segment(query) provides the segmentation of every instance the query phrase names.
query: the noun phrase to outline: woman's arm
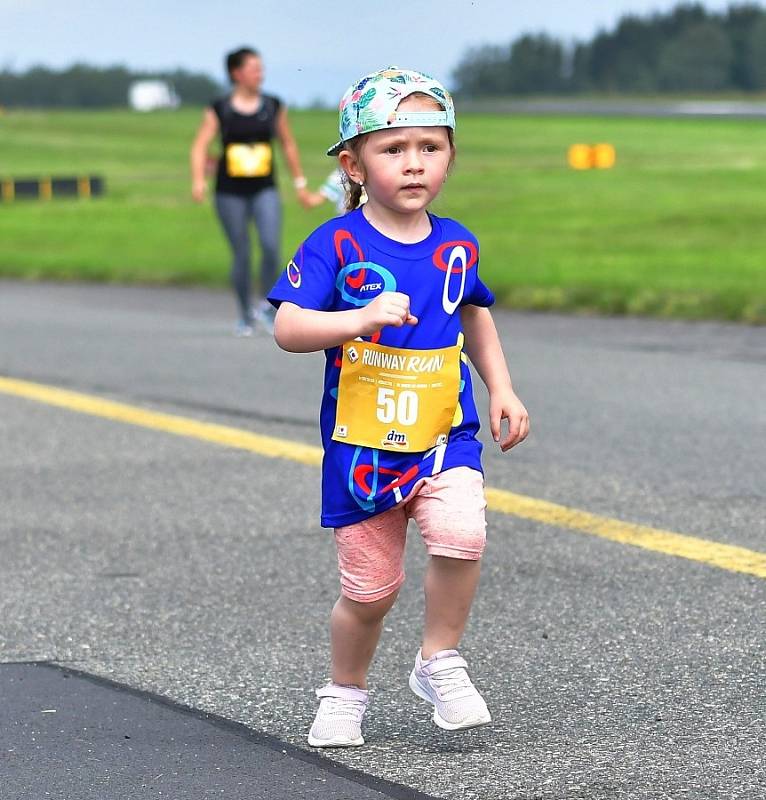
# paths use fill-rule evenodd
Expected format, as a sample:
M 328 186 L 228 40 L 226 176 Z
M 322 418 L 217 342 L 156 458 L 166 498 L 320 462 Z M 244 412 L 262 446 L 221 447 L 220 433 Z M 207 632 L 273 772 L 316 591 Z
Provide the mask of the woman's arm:
M 304 206 L 309 207 L 307 196 L 307 183 L 301 167 L 298 147 L 288 121 L 286 108 L 282 106 L 278 112 L 276 120 L 276 132 L 292 176 L 295 189 L 299 200 Z
M 515 394 L 498 334 L 489 309 L 468 304 L 460 309 L 465 339 L 465 351 L 488 389 L 490 397 L 489 415 L 491 432 L 495 441 L 500 442 L 503 453 L 525 439 L 529 430 L 529 418 L 526 409 Z M 501 442 L 501 419 L 508 419 L 508 432 Z
M 203 114 L 203 118 L 192 145 L 190 155 L 190 159 L 192 183 L 192 197 L 197 202 L 201 202 L 204 198 L 206 191 L 205 164 L 209 147 L 218 133 L 219 127 L 218 118 L 212 109 L 206 108 Z
M 275 318 L 274 335 L 278 345 L 289 352 L 312 352 L 335 347 L 361 336 L 370 336 L 386 325 L 400 327 L 405 324 L 417 325 L 417 318 L 409 314 L 409 296 L 396 292 L 384 292 L 365 307 L 350 310 L 329 312 L 306 309 L 289 302 L 281 302 Z

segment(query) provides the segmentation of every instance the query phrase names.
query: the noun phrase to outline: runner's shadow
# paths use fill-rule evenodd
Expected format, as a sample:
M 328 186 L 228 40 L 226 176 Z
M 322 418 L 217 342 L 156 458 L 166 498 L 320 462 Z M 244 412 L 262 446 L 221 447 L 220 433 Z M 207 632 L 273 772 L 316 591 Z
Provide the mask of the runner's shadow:
M 390 735 L 385 731 L 379 731 L 374 737 L 375 744 L 382 745 L 389 742 L 406 747 L 410 752 L 434 755 L 439 754 L 450 754 L 487 753 L 497 741 L 497 732 L 491 725 L 475 729 L 452 732 L 439 729 L 430 720 L 419 720 L 396 735 Z M 372 742 L 373 738 L 367 740 Z
M 420 747 L 424 752 L 433 754 L 444 753 L 459 753 L 459 754 L 488 752 L 491 744 L 496 741 L 496 734 L 489 728 L 485 727 L 481 729 L 454 732 L 444 731 L 434 731 L 424 739 L 421 732 L 420 738 Z

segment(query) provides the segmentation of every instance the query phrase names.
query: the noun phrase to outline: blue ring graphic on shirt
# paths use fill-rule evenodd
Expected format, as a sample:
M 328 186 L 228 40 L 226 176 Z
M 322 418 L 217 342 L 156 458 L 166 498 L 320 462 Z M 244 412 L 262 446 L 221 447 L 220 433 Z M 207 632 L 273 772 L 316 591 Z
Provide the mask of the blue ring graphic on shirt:
M 357 446 L 355 450 L 351 465 L 348 474 L 348 488 L 349 492 L 358 505 L 365 511 L 370 512 L 375 511 L 375 502 L 373 499 L 377 493 L 378 489 L 378 471 L 379 451 L 374 449 L 370 449 L 373 472 L 373 480 L 370 492 L 366 498 L 360 498 L 356 491 L 354 483 L 354 473 L 359 459 L 365 448 Z
M 395 278 L 391 272 L 383 266 L 370 262 L 354 262 L 343 267 L 339 272 L 336 279 L 336 287 L 344 300 L 356 306 L 362 307 L 368 304 L 384 291 L 396 291 L 397 283 Z M 352 273 L 360 273 L 357 277 L 351 278 Z

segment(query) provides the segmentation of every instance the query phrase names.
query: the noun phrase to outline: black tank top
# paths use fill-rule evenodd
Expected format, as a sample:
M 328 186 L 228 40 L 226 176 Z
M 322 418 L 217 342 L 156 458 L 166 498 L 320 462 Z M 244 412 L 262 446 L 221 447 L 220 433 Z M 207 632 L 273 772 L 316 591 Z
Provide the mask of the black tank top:
M 274 162 L 270 152 L 271 144 L 276 135 L 276 119 L 282 104 L 278 98 L 270 95 L 262 95 L 260 108 L 254 114 L 243 114 L 232 108 L 230 96 L 219 98 L 210 105 L 218 118 L 223 152 L 218 164 L 215 191 L 233 194 L 253 194 L 261 190 L 275 185 L 275 175 Z M 256 145 L 259 162 L 264 156 L 267 160 L 256 171 L 261 174 L 257 177 L 248 177 L 238 174 L 237 162 L 231 160 L 230 145 Z

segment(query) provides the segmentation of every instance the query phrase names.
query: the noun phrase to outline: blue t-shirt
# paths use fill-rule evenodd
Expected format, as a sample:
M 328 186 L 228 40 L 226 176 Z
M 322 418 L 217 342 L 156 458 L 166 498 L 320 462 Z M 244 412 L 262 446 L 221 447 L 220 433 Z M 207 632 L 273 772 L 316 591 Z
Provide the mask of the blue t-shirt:
M 381 345 L 422 350 L 450 347 L 462 342 L 462 327 L 459 309 L 462 305 L 491 306 L 495 298 L 478 276 L 478 242 L 472 233 L 455 221 L 429 214 L 432 230 L 427 239 L 408 245 L 388 238 L 368 223 L 361 208 L 324 223 L 304 241 L 267 297 L 276 307 L 285 300 L 303 308 L 324 311 L 339 311 L 363 307 L 384 291 L 396 291 L 409 295 L 411 313 L 418 318 L 418 324 L 383 328 L 377 336 L 365 337 Z M 481 471 L 481 444 L 476 437 L 480 424 L 473 397 L 470 371 L 465 359 L 461 359 L 459 409 L 446 443 L 425 452 L 406 453 L 362 447 L 333 439 L 342 348 L 327 349 L 320 423 L 324 452 L 322 472 L 322 526 L 343 527 L 387 510 L 409 493 L 416 481 L 454 467 L 467 466 Z

